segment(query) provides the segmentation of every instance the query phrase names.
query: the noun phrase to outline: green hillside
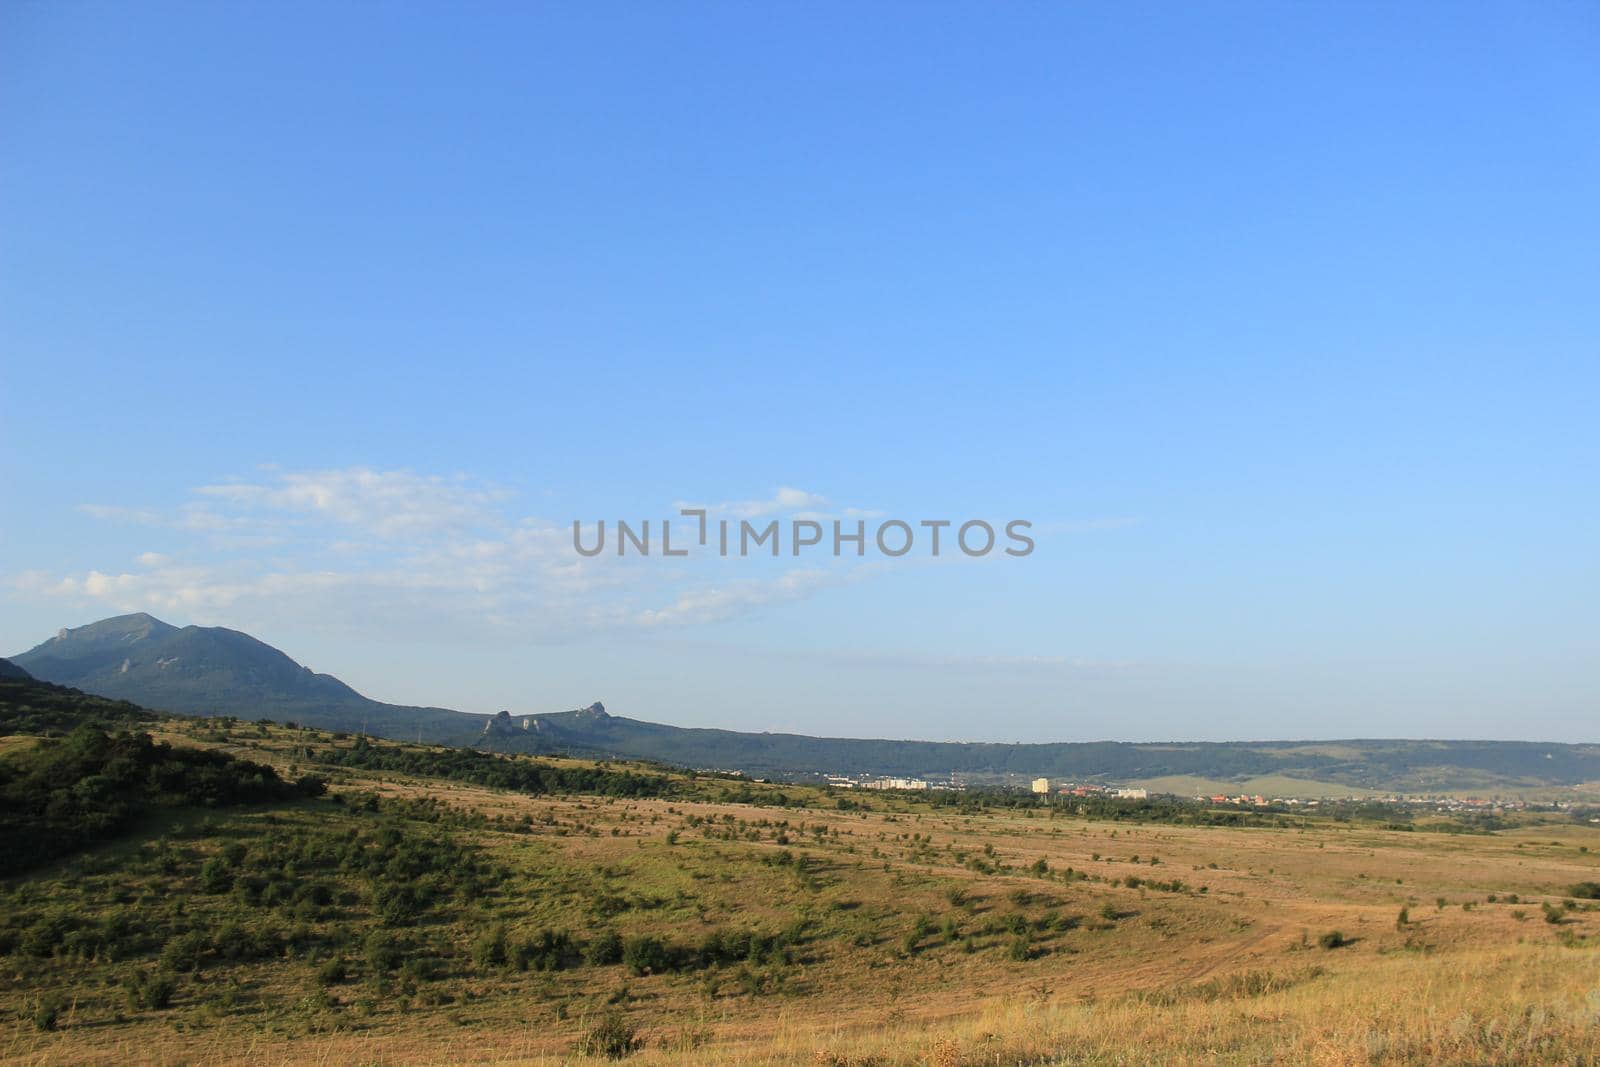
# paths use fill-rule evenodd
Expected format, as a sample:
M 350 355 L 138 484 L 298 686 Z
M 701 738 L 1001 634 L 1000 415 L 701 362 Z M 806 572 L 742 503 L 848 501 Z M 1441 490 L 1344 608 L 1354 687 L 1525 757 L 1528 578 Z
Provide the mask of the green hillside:
M 175 627 L 143 613 L 113 617 L 83 627 L 61 630 L 55 637 L 12 659 L 37 678 L 162 710 L 194 715 L 226 715 L 300 722 L 337 730 L 365 730 L 378 735 L 469 744 L 482 728 L 483 717 L 443 709 L 392 705 L 368 699 L 332 675 L 313 672 L 277 649 L 243 633 L 219 627 Z

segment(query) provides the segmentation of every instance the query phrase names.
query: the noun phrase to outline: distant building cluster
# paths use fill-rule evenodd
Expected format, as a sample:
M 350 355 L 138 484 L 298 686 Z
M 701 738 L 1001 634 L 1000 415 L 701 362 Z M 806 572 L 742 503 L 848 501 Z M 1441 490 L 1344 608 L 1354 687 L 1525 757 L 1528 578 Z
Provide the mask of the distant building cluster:
M 1146 800 L 1149 796 L 1148 790 L 1143 788 L 1124 788 L 1107 786 L 1096 783 L 1085 783 L 1081 784 L 1070 783 L 1061 785 L 1056 791 L 1057 795 L 1066 796 Z M 1036 781 L 1034 792 L 1041 792 Z
M 1243 806 L 1249 805 L 1264 806 L 1269 802 L 1264 796 L 1258 794 L 1253 796 L 1242 794 L 1235 796 L 1230 796 L 1223 794 L 1217 794 L 1207 798 L 1212 804 L 1231 804 Z
M 828 787 L 843 789 L 894 790 L 917 791 L 959 789 L 963 787 L 955 783 L 954 779 L 948 782 L 906 777 L 865 775 L 851 776 L 828 773 L 821 777 Z
M 881 790 L 897 790 L 924 791 L 930 788 L 928 781 L 914 778 L 889 777 L 873 779 L 862 784 L 862 788 Z
M 1381 804 L 1436 811 L 1441 814 L 1497 814 L 1530 809 L 1529 801 L 1513 797 L 1499 798 L 1460 797 L 1442 794 L 1394 795 L 1351 794 L 1344 796 L 1302 797 L 1220 792 L 1213 794 L 1197 794 L 1189 798 L 1197 802 L 1238 807 L 1299 809 L 1312 811 L 1352 804 Z M 1120 786 L 1098 782 L 1063 782 L 1043 776 L 1031 778 L 1019 775 L 1004 775 L 1004 785 L 996 781 L 991 787 L 1017 789 L 1024 780 L 1031 794 L 1042 798 L 1051 796 L 1146 801 L 1152 796 L 1148 788 Z M 830 788 L 892 791 L 960 791 L 970 787 L 967 775 L 952 772 L 948 778 L 929 779 L 868 774 L 848 775 L 825 773 L 819 776 Z M 1567 810 L 1572 806 L 1568 802 L 1554 802 L 1551 810 Z M 1600 819 L 1591 818 L 1589 822 L 1600 823 Z

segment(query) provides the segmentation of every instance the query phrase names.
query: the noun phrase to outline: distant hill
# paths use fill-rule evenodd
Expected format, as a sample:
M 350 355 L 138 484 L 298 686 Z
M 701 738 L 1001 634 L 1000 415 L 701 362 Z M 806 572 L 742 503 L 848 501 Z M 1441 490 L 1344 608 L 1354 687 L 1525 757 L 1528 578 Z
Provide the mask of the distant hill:
M 367 730 L 375 735 L 468 745 L 480 734 L 485 717 L 443 709 L 392 705 L 370 700 L 333 676 L 313 672 L 279 650 L 241 632 L 218 627 L 175 627 L 142 612 L 67 630 L 11 660 L 37 678 L 104 696 L 178 713 L 292 720 L 333 730 Z
M 1125 742 L 1017 744 L 848 739 L 676 727 L 610 715 L 599 703 L 581 710 L 519 717 L 501 716 L 487 727 L 481 744 L 498 750 L 641 758 L 705 769 L 738 770 L 754 775 L 780 777 L 821 773 L 945 778 L 954 773 L 979 776 L 1046 776 L 1057 780 L 1127 782 L 1178 775 L 1236 783 L 1271 776 L 1348 786 L 1353 789 L 1408 792 L 1547 788 L 1600 781 L 1600 746 L 1491 741 L 1356 740 L 1328 742 L 1129 743 Z
M 499 751 L 645 759 L 698 769 L 737 770 L 760 777 L 795 778 L 827 773 L 945 778 L 953 773 L 986 779 L 1032 777 L 1113 783 L 1182 779 L 1238 784 L 1271 780 L 1298 782 L 1315 791 L 1483 791 L 1537 790 L 1600 782 L 1600 746 L 1527 742 L 1390 740 L 1145 743 L 1108 742 L 1019 744 L 850 739 L 678 727 L 611 715 L 600 702 L 579 710 L 547 714 L 481 716 L 439 708 L 390 705 L 369 699 L 331 675 L 316 673 L 250 635 L 219 627 L 174 627 L 141 612 L 63 631 L 10 663 L 45 681 L 172 712 L 295 721 L 323 728 Z
M 0 657 L 0 679 L 31 679 L 32 677 L 28 672 L 6 659 Z

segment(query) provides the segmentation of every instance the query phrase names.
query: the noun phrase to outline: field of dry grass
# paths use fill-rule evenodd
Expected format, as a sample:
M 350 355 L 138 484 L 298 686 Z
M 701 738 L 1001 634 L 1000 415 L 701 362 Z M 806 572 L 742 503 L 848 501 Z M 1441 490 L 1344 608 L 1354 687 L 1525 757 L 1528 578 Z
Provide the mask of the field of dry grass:
M 0 957 L 0 1057 L 11 1063 L 568 1063 L 605 1022 L 634 1062 L 714 1064 L 1395 1063 L 1579 1063 L 1600 1059 L 1600 915 L 1584 900 L 1565 902 L 1570 885 L 1600 879 L 1600 830 L 1567 822 L 1538 823 L 1492 834 L 1446 834 L 1307 820 L 1284 826 L 1208 827 L 1081 819 L 1028 808 L 964 814 L 895 798 L 874 798 L 874 810 L 840 810 L 838 796 L 787 788 L 788 807 L 720 801 L 711 787 L 697 800 L 526 795 L 439 780 L 335 771 L 335 792 L 370 791 L 402 800 L 426 796 L 468 815 L 449 832 L 502 868 L 505 878 L 487 895 L 429 921 L 418 932 L 439 962 L 422 983 L 367 980 L 359 961 L 330 983 L 325 952 L 213 964 L 185 980 L 164 1010 L 135 1010 L 122 1002 L 113 960 Z M 17 910 L 53 900 L 77 909 L 161 907 L 223 919 L 238 913 L 231 898 L 196 896 L 195 871 L 218 843 L 303 827 L 336 833 L 353 812 L 316 801 L 289 813 L 245 812 L 162 837 L 185 842 L 179 862 L 137 865 L 153 842 L 129 841 L 9 884 L 0 902 Z M 466 948 L 495 926 L 517 933 L 551 929 L 692 944 L 719 930 L 796 931 L 786 957 L 650 973 L 583 964 L 537 972 L 485 962 Z M 206 740 L 287 764 L 294 756 L 277 733 Z M 33 1007 L 48 995 L 66 1005 L 52 1030 L 32 1021 Z M 326 918 L 331 925 L 364 921 L 351 909 Z

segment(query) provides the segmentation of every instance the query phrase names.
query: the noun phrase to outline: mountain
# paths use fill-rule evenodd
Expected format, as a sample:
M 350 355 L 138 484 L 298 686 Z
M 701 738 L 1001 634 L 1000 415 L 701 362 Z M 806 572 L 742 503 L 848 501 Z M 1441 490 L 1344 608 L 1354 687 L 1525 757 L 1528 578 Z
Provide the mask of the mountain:
M 0 679 L 12 679 L 27 680 L 33 678 L 28 672 L 6 659 L 0 657 Z
M 1039 776 L 1077 781 L 1127 782 L 1176 777 L 1202 778 L 1223 783 L 1274 777 L 1367 790 L 1411 792 L 1561 788 L 1600 781 L 1600 746 L 1496 741 L 1371 740 L 1174 743 L 1103 742 L 1019 744 L 850 739 L 677 727 L 611 715 L 598 703 L 582 710 L 515 717 L 503 713 L 486 728 L 480 745 L 498 750 L 639 758 L 705 769 L 738 770 L 757 776 L 788 777 L 823 774 L 948 778 L 952 773 L 989 780 Z
M 331 675 L 314 673 L 282 652 L 242 632 L 216 627 L 175 627 L 141 612 L 63 631 L 9 663 L 47 682 L 171 712 L 296 721 L 324 728 L 498 751 L 644 759 L 693 768 L 742 771 L 761 777 L 798 778 L 829 774 L 1010 781 L 1038 776 L 1076 781 L 1139 782 L 1186 792 L 1272 780 L 1248 791 L 1295 792 L 1317 784 L 1352 790 L 1418 792 L 1544 790 L 1600 782 L 1600 746 L 1526 742 L 1391 740 L 1141 743 L 1114 742 L 1015 744 L 835 738 L 680 727 L 611 715 L 601 703 L 562 713 L 483 716 L 437 708 L 390 705 L 369 699 Z
M 333 730 L 365 731 L 381 736 L 468 745 L 479 735 L 485 717 L 438 708 L 390 705 L 367 698 L 333 676 L 313 672 L 284 653 L 244 633 L 219 627 L 174 627 L 147 614 L 137 612 L 58 632 L 53 638 L 11 659 L 36 678 L 103 696 L 179 713 L 292 720 Z

